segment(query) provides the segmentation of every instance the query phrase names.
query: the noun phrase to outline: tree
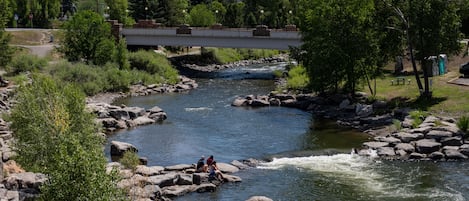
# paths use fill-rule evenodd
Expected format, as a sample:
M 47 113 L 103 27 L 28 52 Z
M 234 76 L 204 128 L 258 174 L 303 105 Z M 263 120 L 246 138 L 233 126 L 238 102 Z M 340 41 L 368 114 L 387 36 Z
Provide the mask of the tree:
M 85 110 L 85 95 L 73 86 L 56 83 L 50 78 L 33 74 L 33 84 L 20 87 L 17 98 L 18 102 L 11 112 L 11 128 L 14 132 L 15 140 L 15 150 L 18 154 L 17 161 L 29 171 L 40 172 L 48 175 L 49 180 L 41 188 L 40 200 L 68 200 L 72 198 L 76 200 L 124 200 L 123 194 L 118 189 L 112 177 L 106 173 L 106 160 L 102 151 L 102 138 L 97 135 L 98 128 L 93 122 L 93 115 Z
M 77 12 L 75 16 L 64 24 L 65 32 L 65 36 L 59 49 L 66 56 L 69 61 L 78 61 L 83 60 L 87 62 L 87 63 L 102 64 L 103 59 L 109 58 L 109 61 L 112 61 L 113 51 L 106 51 L 114 49 L 113 36 L 111 35 L 111 31 L 109 23 L 105 22 L 103 16 L 91 11 L 87 10 Z M 104 51 L 100 51 L 104 49 Z
M 5 30 L 5 25 L 9 19 L 12 15 L 11 8 L 9 2 L 10 1 L 0 1 L 0 11 L 1 9 L 0 16 L 0 67 L 4 67 L 11 61 L 12 57 L 13 51 L 9 46 L 9 44 L 11 37 Z
M 158 15 L 165 25 L 170 26 L 178 26 L 182 24 L 186 23 L 186 18 L 187 16 L 189 3 L 188 0 L 161 0 L 160 3 L 161 3 L 160 8 L 162 9 L 158 14 Z
M 109 8 L 107 11 L 111 20 L 117 20 L 125 25 L 131 25 L 132 21 L 132 20 L 129 19 L 128 12 L 128 1 L 126 0 L 105 0 L 106 3 Z
M 225 24 L 229 27 L 243 27 L 244 23 L 243 17 L 244 3 L 240 2 L 238 3 L 234 3 L 228 4 L 227 8 L 227 12 L 225 16 L 224 24 Z
M 211 2 L 210 6 L 210 10 L 215 14 L 215 21 L 218 23 L 224 23 L 224 16 L 226 15 L 227 11 L 227 10 L 223 4 L 218 1 L 214 0 L 216 1 Z
M 47 28 L 50 24 L 50 20 L 59 17 L 61 4 L 61 0 L 17 0 L 16 2 L 17 8 L 14 12 L 20 17 L 19 22 L 24 25 L 31 27 L 43 27 Z
M 189 14 L 190 18 L 190 23 L 192 26 L 196 26 L 205 27 L 212 25 L 215 23 L 215 15 L 209 10 L 205 4 L 198 4 L 192 8 Z
M 157 19 L 161 17 L 158 14 L 160 4 L 158 0 L 146 0 L 143 4 L 141 0 L 129 0 L 129 10 L 130 14 L 134 20 L 138 21 L 140 19 Z M 145 11 L 145 7 L 147 8 Z
M 302 34 L 304 43 L 301 47 L 302 54 L 298 58 L 301 63 L 306 67 L 309 75 L 311 87 L 318 92 L 324 92 L 337 91 L 342 88 L 345 92 L 355 92 L 359 83 L 364 80 L 369 80 L 373 78 L 379 70 L 379 66 L 382 50 L 380 49 L 382 42 L 381 30 L 377 29 L 376 24 L 373 20 L 376 12 L 375 5 L 373 0 L 340 0 L 336 1 L 306 0 L 300 1 L 300 30 Z

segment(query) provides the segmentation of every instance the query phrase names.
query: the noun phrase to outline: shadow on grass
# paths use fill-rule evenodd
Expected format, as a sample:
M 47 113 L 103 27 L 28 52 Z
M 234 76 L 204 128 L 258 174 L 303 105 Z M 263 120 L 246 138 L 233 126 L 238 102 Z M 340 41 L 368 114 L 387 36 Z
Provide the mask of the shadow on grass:
M 420 97 L 416 99 L 411 99 L 407 97 L 397 97 L 390 100 L 389 104 L 395 108 L 409 107 L 415 109 L 426 111 L 433 106 L 445 101 L 449 98 L 445 97 L 434 97 L 428 98 L 424 97 Z

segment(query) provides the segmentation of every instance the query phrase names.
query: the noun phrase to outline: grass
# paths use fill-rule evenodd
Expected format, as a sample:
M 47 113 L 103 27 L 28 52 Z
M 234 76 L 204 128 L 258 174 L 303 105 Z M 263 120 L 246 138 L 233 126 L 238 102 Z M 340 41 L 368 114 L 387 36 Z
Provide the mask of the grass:
M 414 76 L 404 76 L 406 80 L 406 84 L 404 85 L 391 85 L 391 80 L 396 80 L 395 76 L 389 74 L 382 78 L 377 79 L 377 96 L 389 101 L 397 107 L 408 106 L 419 110 L 430 111 L 434 113 L 450 113 L 455 114 L 458 116 L 465 113 L 469 113 L 469 87 L 456 85 L 447 82 L 459 76 L 456 72 L 451 72 L 443 76 L 437 76 L 429 78 L 432 80 L 431 90 L 433 94 L 433 98 L 429 100 L 425 100 L 419 99 L 419 92 L 416 81 Z M 409 85 L 407 81 L 411 80 Z M 423 85 L 423 79 L 421 79 Z
M 7 32 L 10 33 L 12 37 L 11 38 L 10 44 L 15 45 L 40 45 L 41 38 L 43 37 L 42 33 L 35 31 L 15 31 L 11 32 Z

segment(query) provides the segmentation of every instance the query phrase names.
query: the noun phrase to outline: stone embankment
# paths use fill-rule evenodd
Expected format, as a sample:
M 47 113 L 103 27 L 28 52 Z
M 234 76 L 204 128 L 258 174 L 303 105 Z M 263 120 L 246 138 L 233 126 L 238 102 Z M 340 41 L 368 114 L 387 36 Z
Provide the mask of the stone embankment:
M 432 116 L 428 116 L 421 124 L 413 128 L 413 119 L 407 116 L 401 124 L 403 128 L 393 132 L 385 136 L 376 136 L 373 141 L 365 142 L 362 149 L 358 151 L 358 155 L 373 156 L 389 159 L 412 160 L 459 160 L 468 159 L 469 153 L 469 144 L 465 144 L 462 138 L 463 134 L 458 128 L 455 123 L 455 119 L 451 118 L 444 118 Z
M 118 184 L 119 188 L 126 189 L 132 199 L 161 200 L 167 200 L 171 198 L 184 195 L 189 193 L 196 192 L 200 193 L 217 191 L 218 186 L 224 183 L 235 183 L 243 181 L 238 177 L 230 174 L 238 172 L 241 169 L 251 168 L 260 162 L 252 158 L 245 161 L 232 161 L 230 164 L 226 163 L 217 162 L 217 165 L 223 175 L 223 180 L 219 180 L 215 178 L 211 178 L 208 173 L 196 173 L 195 164 L 181 164 L 163 167 L 161 166 L 153 166 L 139 165 L 133 170 L 124 168 L 119 162 L 108 163 L 107 170 L 110 171 L 115 167 L 118 171 L 123 179 Z M 119 156 L 128 151 L 138 152 L 137 148 L 129 143 L 113 141 L 111 148 L 111 155 Z
M 162 109 L 157 106 L 147 109 L 136 107 L 128 107 L 124 105 L 119 106 L 111 105 L 112 99 L 128 96 L 142 96 L 163 93 L 176 93 L 185 92 L 198 87 L 197 83 L 193 80 L 180 75 L 180 80 L 177 84 L 173 85 L 164 84 L 138 85 L 131 86 L 130 92 L 127 94 L 119 93 L 121 94 L 107 94 L 105 95 L 101 94 L 95 97 L 89 98 L 87 102 L 87 107 L 92 113 L 96 114 L 97 120 L 96 118 L 97 123 L 102 124 L 106 132 L 113 132 L 117 130 L 131 128 L 138 126 L 161 122 L 167 118 L 167 114 Z
M 232 102 L 232 106 L 247 107 L 281 106 L 298 108 L 313 113 L 316 117 L 323 118 L 333 119 L 337 121 L 338 125 L 350 127 L 358 129 L 373 136 L 373 141 L 364 143 L 362 147 L 358 148 L 357 153 L 366 156 L 378 157 L 386 159 L 413 160 L 459 160 L 468 159 L 469 155 L 469 144 L 465 144 L 462 138 L 462 133 L 455 124 L 456 120 L 453 118 L 429 116 L 424 119 L 422 124 L 412 127 L 414 121 L 408 113 L 412 110 L 408 108 L 397 109 L 391 110 L 384 101 L 375 101 L 371 103 L 367 103 L 367 99 L 364 93 L 356 93 L 353 98 L 357 102 L 352 104 L 352 98 L 344 95 L 336 95 L 328 97 L 320 97 L 310 94 L 303 94 L 297 95 L 272 93 L 268 95 L 250 95 L 243 97 L 238 97 Z M 402 129 L 396 129 L 394 124 L 402 125 Z

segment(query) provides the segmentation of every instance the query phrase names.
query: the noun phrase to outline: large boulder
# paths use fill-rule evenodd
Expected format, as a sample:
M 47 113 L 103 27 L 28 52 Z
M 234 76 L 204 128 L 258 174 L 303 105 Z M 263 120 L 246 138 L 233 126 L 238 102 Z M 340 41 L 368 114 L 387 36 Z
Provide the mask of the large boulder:
M 129 114 L 125 109 L 112 109 L 114 110 L 109 110 L 109 115 L 114 118 L 118 120 L 126 120 L 130 119 L 130 115 Z
M 222 173 L 234 173 L 239 171 L 239 168 L 233 165 L 225 163 L 220 163 L 222 162 L 218 163 L 217 162 L 217 167 L 219 168 Z
M 436 142 L 433 140 L 427 139 L 423 139 L 415 142 L 415 146 L 418 153 L 427 154 L 429 154 L 436 151 L 439 151 L 440 147 L 441 147 L 441 143 Z
M 116 141 L 111 141 L 111 156 L 123 156 L 126 151 L 138 152 L 137 148 L 133 145 L 129 143 L 122 142 Z
M 427 156 L 430 158 L 434 160 L 439 160 L 444 158 L 445 156 L 446 155 L 442 153 L 438 151 L 436 152 L 434 152 Z
M 396 145 L 395 148 L 397 150 L 402 150 L 408 153 L 411 153 L 415 151 L 415 147 L 412 145 L 408 143 L 400 143 Z
M 147 179 L 148 184 L 155 185 L 157 185 L 162 188 L 167 186 L 171 186 L 175 185 L 180 177 L 179 174 L 175 173 L 168 173 L 168 174 L 152 176 Z
M 402 142 L 407 143 L 421 139 L 425 136 L 424 135 L 420 133 L 416 133 L 412 134 L 404 132 L 398 132 L 391 135 L 401 140 Z
M 247 106 L 248 102 L 246 99 L 242 98 L 236 98 L 232 103 L 231 105 L 237 107 L 243 106 Z
M 202 183 L 204 184 L 194 186 L 193 190 L 194 192 L 203 193 L 208 192 L 212 192 L 216 191 L 217 187 L 215 184 L 209 183 Z
M 381 147 L 377 149 L 377 152 L 378 156 L 385 157 L 392 157 L 396 156 L 396 154 L 393 148 L 391 147 Z
M 453 133 L 447 131 L 433 130 L 432 130 L 430 131 L 426 134 L 426 138 L 438 140 L 436 141 L 440 141 L 443 138 L 453 137 Z
M 168 186 L 162 189 L 162 194 L 167 197 L 176 197 L 184 195 L 193 191 L 194 187 L 195 186 L 189 185 L 175 185 L 173 186 Z
M 131 119 L 135 119 L 139 117 L 144 115 L 146 112 L 147 111 L 143 108 L 139 107 L 127 107 L 123 109 L 123 110 L 127 112 L 130 118 Z
M 441 142 L 443 146 L 461 146 L 462 144 L 462 142 L 461 137 L 457 136 L 455 137 L 449 137 L 441 139 L 441 141 L 439 142 Z
M 271 199 L 265 196 L 253 196 L 248 199 L 245 201 L 273 201 L 273 199 Z
M 142 165 L 138 165 L 135 170 L 135 173 L 138 174 L 145 176 L 152 176 L 162 174 L 163 170 L 164 172 L 164 167 L 160 166 L 154 166 L 150 167 Z
M 135 118 L 132 120 L 127 121 L 127 125 L 130 127 L 133 127 L 143 125 L 152 124 L 156 122 L 156 121 L 148 117 L 144 116 L 140 116 L 136 118 Z
M 367 105 L 357 104 L 355 108 L 355 112 L 357 116 L 362 117 L 366 117 L 371 115 L 372 113 L 373 115 L 373 106 L 371 105 Z
M 387 142 L 379 142 L 374 141 L 370 142 L 367 142 L 363 143 L 363 147 L 366 148 L 376 149 L 381 147 L 385 147 L 389 146 L 389 143 Z
M 250 105 L 254 107 L 258 107 L 269 106 L 270 104 L 271 103 L 267 100 L 261 99 L 255 99 L 251 101 L 250 100 Z
M 47 179 L 46 175 L 40 173 L 24 172 L 25 173 L 20 173 L 12 174 L 5 178 L 2 182 L 6 189 L 11 190 L 29 189 L 33 189 L 39 192 L 39 187 L 47 181 Z
M 468 156 L 467 156 L 456 150 L 452 149 L 447 149 L 444 151 L 444 155 L 445 154 L 447 159 L 460 160 L 468 159 Z

